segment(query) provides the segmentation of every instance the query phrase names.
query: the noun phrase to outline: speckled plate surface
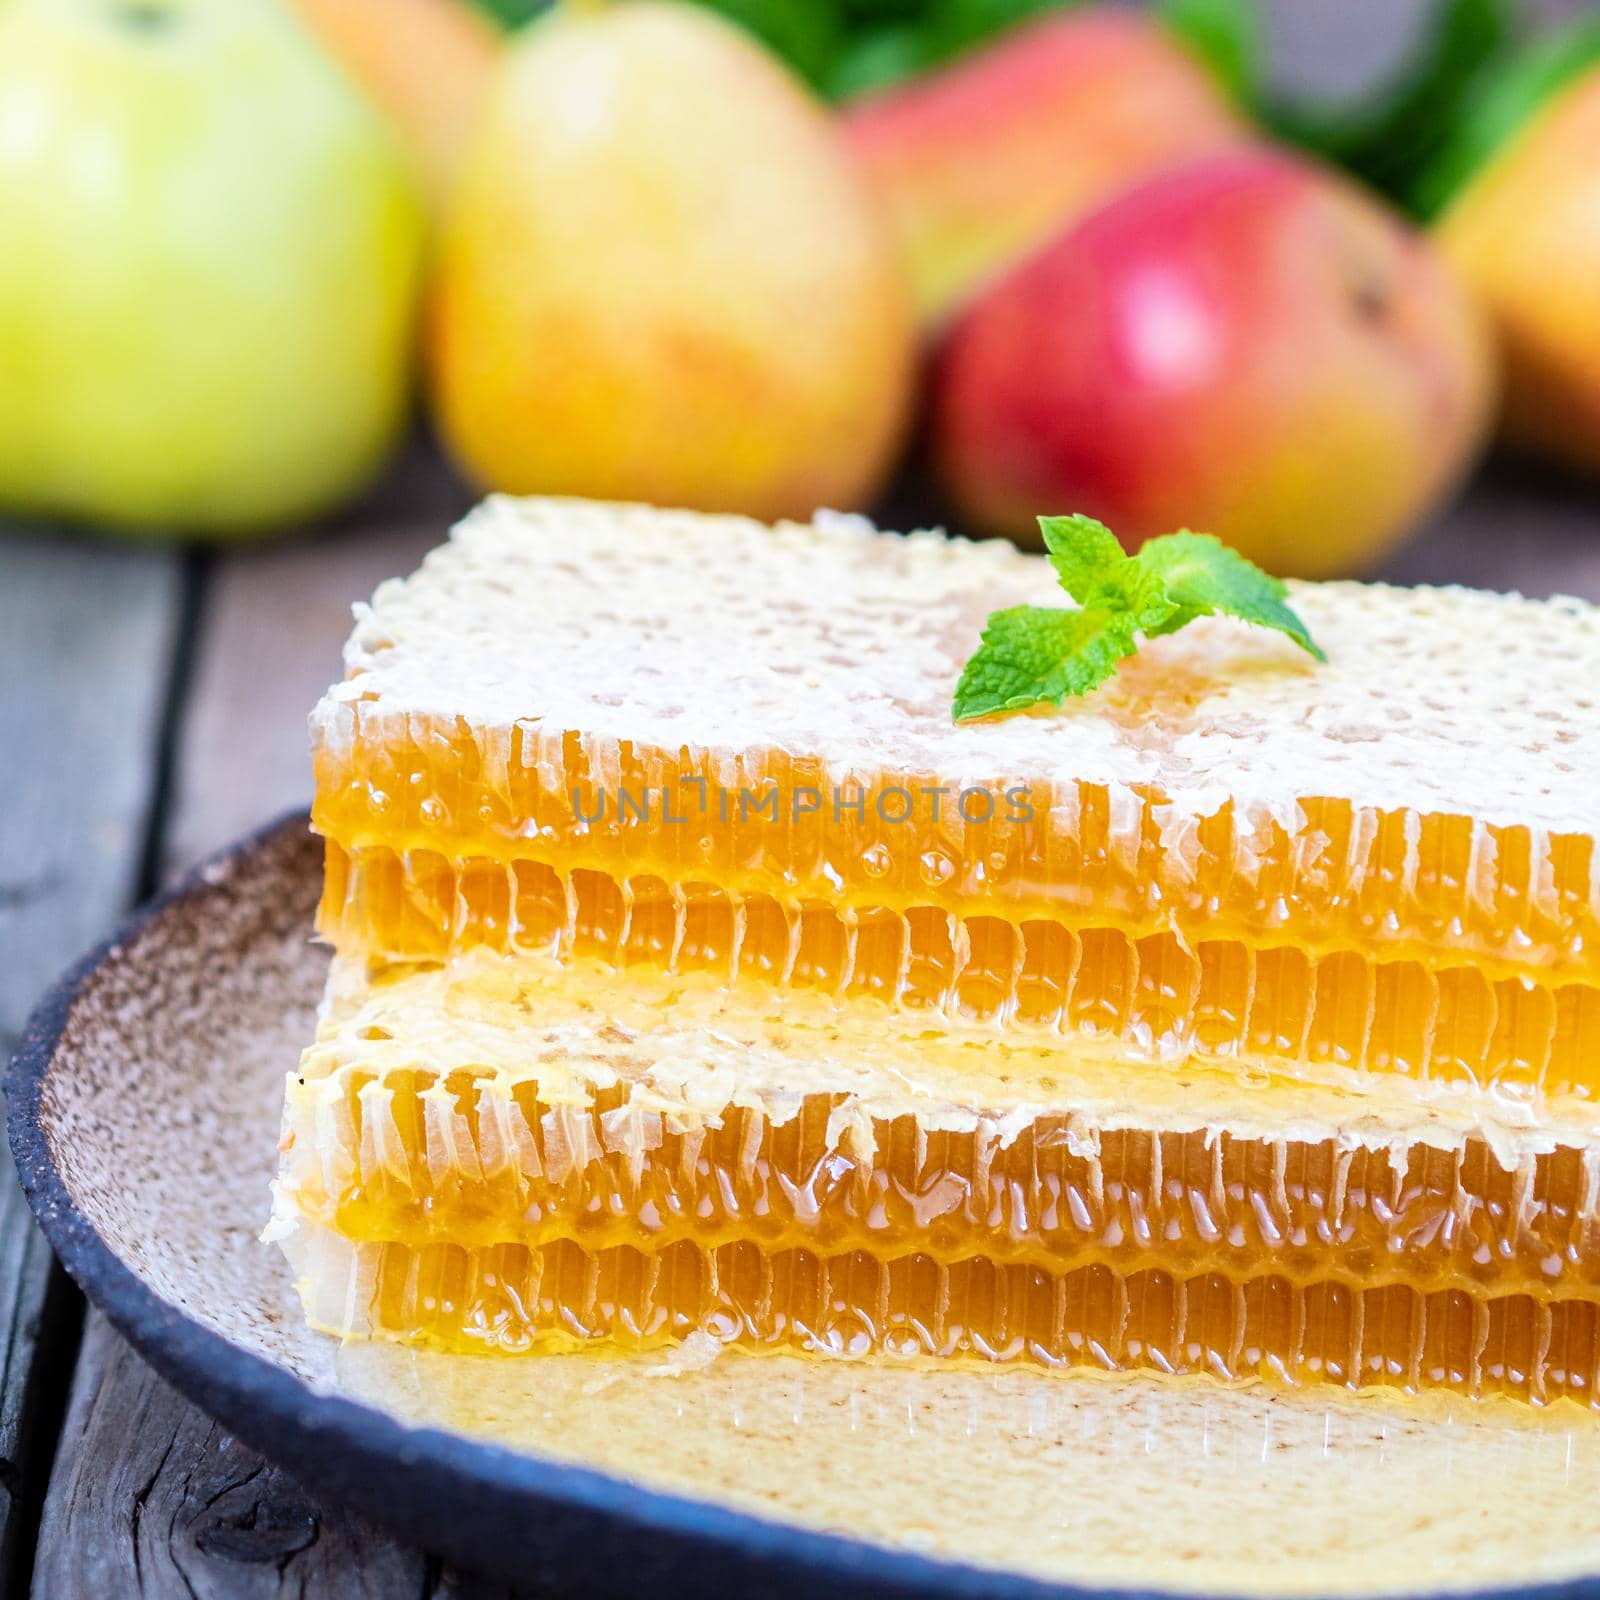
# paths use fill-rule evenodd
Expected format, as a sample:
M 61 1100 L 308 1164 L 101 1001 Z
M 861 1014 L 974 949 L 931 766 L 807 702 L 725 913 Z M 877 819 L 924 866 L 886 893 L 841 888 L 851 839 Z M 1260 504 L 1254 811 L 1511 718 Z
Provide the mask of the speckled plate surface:
M 1315 1589 L 1321 1578 L 1294 1582 L 1296 1532 L 1316 1519 L 1283 1514 L 1322 1492 L 1331 1433 L 1319 1401 L 1225 1397 L 1212 1402 L 1101 1383 L 1111 1402 L 1080 1403 L 1092 1390 L 1041 1377 L 968 1379 L 1015 1408 L 1030 1446 L 1004 1461 L 994 1513 L 972 1511 L 965 1480 L 938 1481 L 934 1457 L 907 1442 L 908 1411 L 919 1439 L 944 1422 L 958 1441 L 971 1431 L 944 1392 L 899 1374 L 899 1389 L 840 1368 L 802 1380 L 748 1360 L 744 1393 L 781 1409 L 779 1443 L 808 1403 L 816 1470 L 834 1469 L 845 1500 L 861 1482 L 826 1454 L 842 1441 L 885 1478 L 899 1476 L 934 1526 L 959 1514 L 1005 1524 L 981 1559 L 1015 1560 L 1031 1539 L 1057 1542 L 1048 1570 L 1077 1578 L 1077 1587 L 902 1552 L 738 1509 L 736 1495 L 681 1472 L 667 1493 L 624 1477 L 627 1452 L 596 1450 L 619 1475 L 438 1427 L 413 1425 L 349 1397 L 334 1343 L 305 1329 L 281 1253 L 261 1244 L 284 1074 L 309 1036 L 328 957 L 308 937 L 320 879 L 320 846 L 297 815 L 230 850 L 144 912 L 65 977 L 36 1011 L 10 1075 L 10 1138 L 24 1187 L 52 1245 L 81 1287 L 163 1375 L 239 1435 L 325 1494 L 464 1564 L 498 1572 L 545 1594 L 699 1596 L 719 1590 L 768 1596 L 1089 1596 L 1154 1569 L 1096 1549 L 1095 1503 L 1116 1497 L 1160 1507 L 1160 1528 L 1189 1523 L 1202 1547 L 1218 1525 L 1212 1507 L 1245 1501 L 1244 1529 L 1281 1547 L 1248 1588 Z M 1450 1435 L 1405 1413 L 1344 1409 L 1345 1460 L 1370 1478 L 1357 1523 L 1322 1528 L 1322 1567 L 1342 1590 L 1342 1552 L 1378 1552 L 1360 1586 L 1599 1598 L 1600 1536 L 1588 1531 L 1600 1486 L 1600 1428 L 1507 1426 L 1498 1433 L 1471 1416 L 1452 1420 Z M 649 1408 L 589 1396 L 586 1383 L 571 1415 L 622 1433 Z M 876 1441 L 861 1436 L 855 1403 L 862 1396 L 900 1419 Z M 1385 1583 L 1384 1551 L 1407 1541 L 1415 1559 Z M 517 1362 L 524 1396 L 552 1383 L 548 1370 Z M 1452 1506 L 1430 1494 L 1454 1469 L 1466 1481 Z M 1542 1525 L 1520 1520 L 1518 1495 L 1547 1508 Z M 1194 1434 L 1173 1451 L 1174 1424 L 1188 1419 Z M 1203 1566 L 1183 1588 L 1207 1590 Z

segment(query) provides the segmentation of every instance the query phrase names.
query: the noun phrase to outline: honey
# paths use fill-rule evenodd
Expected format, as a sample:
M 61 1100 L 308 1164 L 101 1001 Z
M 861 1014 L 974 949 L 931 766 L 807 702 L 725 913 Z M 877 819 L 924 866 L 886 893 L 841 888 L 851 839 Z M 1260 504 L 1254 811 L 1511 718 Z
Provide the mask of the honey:
M 1538 1407 L 1510 1398 L 1404 1395 L 1375 1385 L 1353 1394 L 1324 1383 L 1295 1389 L 1274 1380 L 1227 1387 L 1215 1381 L 1079 1371 L 1067 1377 L 1028 1363 L 833 1361 L 777 1354 L 703 1362 L 704 1341 L 655 1355 L 580 1353 L 520 1361 L 441 1354 L 386 1342 L 348 1341 L 335 1352 L 341 1389 L 413 1426 L 433 1426 L 692 1497 L 896 1548 L 1072 1585 L 1167 1593 L 1318 1597 L 1455 1593 L 1579 1580 L 1600 1562 L 1592 1509 L 1600 1486 L 1600 1428 L 1574 1406 Z
M 772 991 L 557 953 L 508 958 L 479 950 L 446 968 L 336 973 L 328 1015 L 286 1097 L 280 1213 L 354 1252 L 336 1275 L 329 1326 L 385 1335 L 448 1349 L 549 1350 L 618 1342 L 645 1350 L 700 1332 L 753 1349 L 1096 1365 L 1554 1398 L 1589 1399 L 1600 1354 L 1600 1156 L 1577 1143 L 1507 1151 L 1425 1119 L 1377 1144 L 1271 1130 L 1241 1136 L 1214 1122 L 1276 1116 L 1286 1129 L 1316 1125 L 1330 1094 L 1263 1084 L 1238 1101 L 1230 1074 L 1190 1075 L 1161 1103 L 1127 1062 L 1075 1063 L 1074 1113 L 1033 1110 L 1057 1052 L 1006 1037 L 982 1043 L 895 1029 L 881 1004 L 751 1005 Z M 1130 1115 L 1170 1124 L 1180 1109 L 1202 1118 L 1200 1126 L 1143 1128 Z M 961 1109 L 964 1089 L 986 1110 Z
M 732 1108 L 714 1124 L 673 1131 L 647 1094 L 609 1088 L 581 1107 L 541 1101 L 536 1080 L 405 1071 L 378 1076 L 344 1067 L 291 1100 L 290 1136 L 317 1151 L 316 1166 L 297 1186 L 301 1213 L 355 1241 L 530 1246 L 570 1239 L 591 1248 L 659 1249 L 688 1238 L 711 1247 L 748 1240 L 766 1250 L 862 1251 L 891 1257 L 911 1246 L 942 1265 L 976 1257 L 1031 1266 L 1154 1264 L 1175 1273 L 1206 1271 L 1248 1281 L 1269 1267 L 1295 1283 L 1400 1284 L 1477 1296 L 1514 1291 L 1544 1298 L 1600 1291 L 1600 1259 L 1588 1214 L 1600 1174 L 1568 1148 L 1504 1167 L 1480 1140 L 1450 1151 L 1413 1144 L 1402 1153 L 1315 1142 L 1115 1129 L 1090 1140 L 1063 1118 L 1037 1118 L 1004 1142 L 989 1130 L 931 1131 L 909 1113 L 873 1126 L 869 1156 L 839 1134 L 839 1097 L 806 1096 L 782 1123 L 756 1108 Z

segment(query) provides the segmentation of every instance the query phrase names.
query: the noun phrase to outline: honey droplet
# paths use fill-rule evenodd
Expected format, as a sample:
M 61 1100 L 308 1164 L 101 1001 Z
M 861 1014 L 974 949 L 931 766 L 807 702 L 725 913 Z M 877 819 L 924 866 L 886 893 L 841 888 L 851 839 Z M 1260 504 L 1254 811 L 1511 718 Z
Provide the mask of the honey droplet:
M 863 870 L 869 877 L 880 878 L 886 875 L 892 866 L 892 856 L 887 846 L 880 842 L 867 847 L 861 854 L 861 862 Z

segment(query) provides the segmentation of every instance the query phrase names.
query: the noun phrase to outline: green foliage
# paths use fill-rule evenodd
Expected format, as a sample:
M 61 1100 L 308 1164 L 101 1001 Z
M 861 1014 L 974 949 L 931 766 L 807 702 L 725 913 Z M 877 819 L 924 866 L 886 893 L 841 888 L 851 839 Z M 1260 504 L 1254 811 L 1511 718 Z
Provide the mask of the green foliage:
M 1549 96 L 1600 62 L 1600 14 L 1582 15 L 1555 32 L 1530 35 L 1528 18 L 1519 0 L 1436 0 L 1420 45 L 1393 83 L 1349 106 L 1314 106 L 1262 97 L 1256 108 L 1260 120 L 1276 135 L 1350 171 L 1421 219 L 1432 219 Z
M 1419 46 L 1393 82 L 1352 105 L 1328 107 L 1265 97 L 1257 110 L 1270 132 L 1344 168 L 1391 197 L 1402 201 L 1433 161 L 1515 37 L 1516 0 L 1437 0 Z
M 1434 156 L 1414 180 L 1405 198 L 1418 216 L 1433 218 L 1550 96 L 1600 62 L 1600 14 L 1581 17 L 1555 33 L 1537 38 L 1505 56 L 1486 77 L 1482 88 L 1456 118 Z
M 830 100 L 843 101 L 876 91 L 953 60 L 1024 21 L 1048 11 L 1061 9 L 1077 0 L 798 0 L 807 10 L 832 18 L 834 46 L 826 60 L 802 62 L 792 55 L 788 57 Z M 770 43 L 775 37 L 771 21 L 758 15 L 776 0 L 701 0 L 735 17 Z
M 509 29 L 522 25 L 547 7 L 548 0 L 473 0 L 477 6 L 488 13 L 503 26 Z
M 889 23 L 861 30 L 850 37 L 815 85 L 830 98 L 842 102 L 886 88 L 921 72 L 933 64 L 923 31 L 912 23 Z
M 848 37 L 845 22 L 838 7 L 813 0 L 715 0 L 711 7 L 756 36 L 815 86 L 823 85 Z
M 1320 662 L 1326 659 L 1300 618 L 1287 603 L 1285 585 L 1212 536 L 1184 530 L 1147 541 L 1136 556 L 1128 556 L 1109 529 L 1090 517 L 1075 516 L 1039 518 L 1049 560 L 1060 585 L 1079 605 L 1073 610 L 1018 605 L 989 615 L 978 649 L 965 665 L 953 697 L 952 716 L 956 722 L 1048 704 L 1056 705 L 1099 687 L 1138 649 L 1138 639 L 1171 633 L 1204 615 L 1224 615 L 1281 632 Z

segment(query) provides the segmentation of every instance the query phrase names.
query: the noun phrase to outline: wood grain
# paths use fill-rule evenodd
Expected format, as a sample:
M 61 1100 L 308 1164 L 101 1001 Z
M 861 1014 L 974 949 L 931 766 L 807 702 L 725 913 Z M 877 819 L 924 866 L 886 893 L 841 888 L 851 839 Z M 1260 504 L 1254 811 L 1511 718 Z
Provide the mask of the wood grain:
M 266 1462 L 159 1379 L 98 1314 L 90 1315 L 72 1405 L 63 1430 L 60 1460 L 40 1536 L 33 1594 L 50 1600 L 325 1600 L 518 1600 L 505 1586 L 450 1568 L 335 1508 L 321 1506 L 286 1473 Z
M 0 1046 L 13 1043 L 33 1003 L 63 965 L 104 934 L 134 893 L 153 787 L 158 731 L 177 625 L 180 583 L 178 557 L 14 536 L 0 544 L 0 681 L 0 745 L 6 768 L 23 781 L 9 783 L 0 815 L 0 995 Z
M 190 693 L 176 751 L 173 802 L 165 865 L 178 871 L 291 806 L 309 804 L 311 784 L 306 718 L 323 689 L 340 676 L 341 648 L 350 630 L 352 603 L 368 598 L 382 579 L 411 571 L 471 502 L 467 493 L 425 448 L 410 454 L 399 473 L 344 531 L 320 539 L 235 555 L 218 564 L 211 575 Z
M 32 1558 L 31 1541 L 44 1503 L 62 1396 L 70 1379 L 82 1309 L 81 1299 L 55 1262 L 36 1225 L 6 1156 L 0 1157 L 0 1593 L 19 1591 Z
M 0 1055 L 7 1057 L 39 992 L 124 912 L 135 891 L 154 777 L 160 721 L 178 618 L 180 584 L 178 559 L 11 533 L 0 545 L 0 684 L 0 744 L 10 781 L 0 811 Z M 25 1547 L 43 1495 L 59 1406 L 77 1336 L 80 1307 L 27 1212 L 7 1154 L 0 1154 L 0 1589 L 24 1572 L 31 1552 Z
M 425 1597 L 439 1592 L 432 1563 L 350 1517 L 317 1508 L 289 1477 L 246 1448 L 157 1378 L 97 1314 L 90 1319 L 39 1544 L 34 1593 L 52 1600 L 102 1600 L 106 1596 L 198 1600 L 288 1596 Z
M 490 1600 L 504 1591 L 455 1571 L 338 1510 L 329 1510 L 172 1390 L 97 1315 L 91 1313 L 52 1479 L 36 1566 L 35 1594 L 53 1600 L 125 1594 L 155 1600 L 185 1597 L 410 1596 Z M 318 539 L 229 555 L 213 561 L 191 674 L 177 726 L 164 867 L 172 875 L 311 794 L 305 717 L 321 690 L 336 677 L 353 601 L 366 598 L 383 578 L 411 569 L 468 503 L 465 494 L 426 452 L 418 452 L 347 529 Z

